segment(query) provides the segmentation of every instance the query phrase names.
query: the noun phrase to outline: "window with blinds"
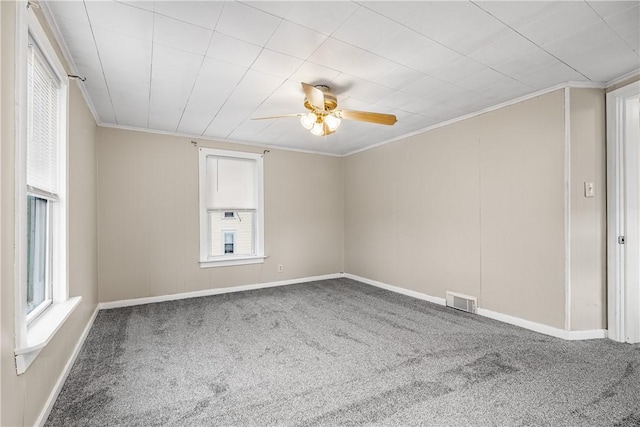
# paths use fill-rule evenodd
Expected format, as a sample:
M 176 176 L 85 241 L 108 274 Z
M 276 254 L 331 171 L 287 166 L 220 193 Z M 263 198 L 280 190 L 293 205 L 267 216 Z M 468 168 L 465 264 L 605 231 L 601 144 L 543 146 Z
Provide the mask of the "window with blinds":
M 56 198 L 58 190 L 59 136 L 59 126 L 60 118 L 59 114 L 60 104 L 59 97 L 60 85 L 46 60 L 31 37 L 29 43 L 27 89 L 27 184 L 30 191 L 38 192 L 50 198 Z
M 31 36 L 28 45 L 27 72 L 27 121 L 26 159 L 27 209 L 27 260 L 26 301 L 28 318 L 34 318 L 48 307 L 52 302 L 52 266 L 54 242 L 53 223 L 56 205 L 59 201 L 60 119 L 60 93 L 61 87 L 50 66 Z
M 263 258 L 262 241 L 263 208 L 262 185 L 262 156 L 255 154 L 200 148 L 200 192 L 201 226 L 201 262 L 209 262 Z

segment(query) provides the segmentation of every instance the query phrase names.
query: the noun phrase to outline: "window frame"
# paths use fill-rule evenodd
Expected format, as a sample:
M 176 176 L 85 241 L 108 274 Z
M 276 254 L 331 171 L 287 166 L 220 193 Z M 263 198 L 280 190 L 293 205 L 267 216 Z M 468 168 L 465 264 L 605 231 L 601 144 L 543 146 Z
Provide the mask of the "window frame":
M 24 373 L 80 303 L 81 297 L 68 298 L 68 203 L 67 199 L 68 181 L 68 80 L 67 73 L 39 21 L 27 2 L 18 2 L 16 8 L 15 83 L 15 118 L 16 132 L 15 155 L 15 269 L 14 280 L 15 358 L 17 375 Z M 47 194 L 27 186 L 27 173 L 28 79 L 27 75 L 30 37 L 36 46 L 58 85 L 58 156 L 57 171 L 58 187 L 56 195 Z M 48 199 L 49 245 L 51 287 L 50 291 L 51 303 L 36 310 L 27 316 L 27 195 Z
M 199 234 L 200 239 L 199 262 L 201 268 L 217 267 L 263 263 L 266 257 L 264 253 L 264 197 L 263 154 L 217 149 L 205 147 L 199 147 L 198 151 L 199 163 Z M 206 176 L 207 160 L 209 156 L 214 156 L 254 160 L 256 164 L 256 199 L 254 245 L 255 253 L 251 255 L 239 255 L 233 254 L 218 256 L 209 256 L 210 238 L 210 224 L 207 206 L 206 194 L 207 182 Z M 227 211 L 233 211 L 230 207 Z

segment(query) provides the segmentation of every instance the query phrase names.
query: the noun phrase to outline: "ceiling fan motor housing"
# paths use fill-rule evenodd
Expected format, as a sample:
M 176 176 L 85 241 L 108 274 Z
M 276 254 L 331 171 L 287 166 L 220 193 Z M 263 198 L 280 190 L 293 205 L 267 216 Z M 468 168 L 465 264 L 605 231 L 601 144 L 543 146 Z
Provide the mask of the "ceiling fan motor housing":
M 325 85 L 315 85 L 314 87 L 323 91 L 324 99 L 324 111 L 330 111 L 334 110 L 337 106 L 337 98 L 334 94 L 329 91 L 329 87 Z M 304 105 L 308 110 L 313 111 L 317 110 L 308 102 L 306 96 L 304 100 Z

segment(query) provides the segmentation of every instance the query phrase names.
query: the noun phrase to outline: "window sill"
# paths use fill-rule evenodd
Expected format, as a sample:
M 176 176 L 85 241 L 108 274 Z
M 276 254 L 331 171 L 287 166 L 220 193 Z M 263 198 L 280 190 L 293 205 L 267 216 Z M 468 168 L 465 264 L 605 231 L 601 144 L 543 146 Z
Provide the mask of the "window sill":
M 49 342 L 79 304 L 83 298 L 78 296 L 71 298 L 64 302 L 58 303 L 54 303 L 31 324 L 27 327 L 27 341 L 24 346 L 15 350 L 17 374 L 19 375 L 25 372 L 39 353 Z
M 219 267 L 241 265 L 255 264 L 264 263 L 265 256 L 250 256 L 244 257 L 229 258 L 214 260 L 200 260 L 200 268 L 206 268 Z

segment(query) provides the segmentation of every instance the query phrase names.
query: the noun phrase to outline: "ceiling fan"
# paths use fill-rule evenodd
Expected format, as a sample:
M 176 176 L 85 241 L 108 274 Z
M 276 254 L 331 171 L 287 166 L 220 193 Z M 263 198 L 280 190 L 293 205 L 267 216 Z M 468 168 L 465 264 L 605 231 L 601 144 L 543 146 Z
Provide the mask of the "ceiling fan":
M 330 88 L 325 85 L 312 85 L 302 82 L 302 87 L 305 94 L 304 105 L 309 112 L 307 113 L 299 113 L 265 117 L 251 118 L 254 120 L 259 120 L 280 118 L 287 117 L 300 117 L 301 124 L 313 134 L 319 136 L 323 136 L 331 134 L 335 132 L 341 123 L 341 119 L 360 121 L 378 124 L 393 125 L 398 121 L 395 115 L 386 114 L 371 112 L 337 109 L 337 99 L 335 95 L 330 92 Z

